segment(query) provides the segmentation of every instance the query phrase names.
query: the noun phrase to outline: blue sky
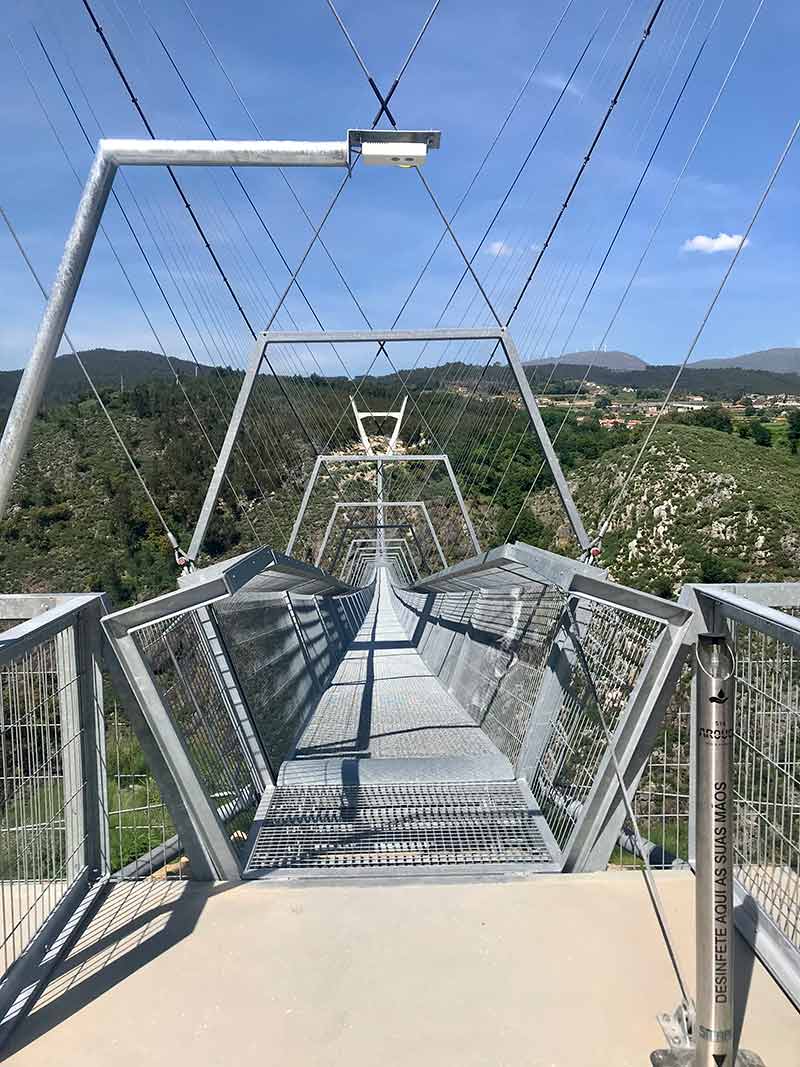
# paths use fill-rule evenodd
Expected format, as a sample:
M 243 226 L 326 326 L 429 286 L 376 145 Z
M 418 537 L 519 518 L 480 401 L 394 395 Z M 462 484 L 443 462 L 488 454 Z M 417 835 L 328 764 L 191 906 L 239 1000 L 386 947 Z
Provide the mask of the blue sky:
M 758 3 L 742 0 L 666 0 L 639 61 L 512 326 L 527 359 L 598 344 Z M 606 344 L 659 363 L 681 360 L 795 120 L 800 93 L 800 9 L 786 0 L 765 3 L 730 81 Z M 591 0 L 575 0 L 453 227 L 470 255 L 593 30 L 594 41 L 505 208 L 476 256 L 475 268 L 505 319 L 652 12 L 655 0 L 609 0 L 607 10 Z M 0 197 L 46 285 L 51 283 L 80 190 L 7 37 L 11 37 L 79 174 L 86 175 L 91 157 L 31 30 L 36 25 L 94 139 L 99 133 L 82 94 L 86 94 L 107 136 L 144 135 L 79 0 L 12 0 L 4 5 L 0 71 Z M 400 127 L 442 129 L 442 149 L 430 157 L 425 173 L 448 215 L 456 204 L 567 3 L 442 1 L 392 103 Z M 265 137 L 339 139 L 348 127 L 369 126 L 377 104 L 324 0 L 277 4 L 192 0 L 192 7 Z M 322 235 L 373 325 L 390 326 L 442 229 L 433 207 L 413 172 L 357 167 Z M 251 124 L 181 0 L 96 0 L 94 6 L 159 136 L 203 137 L 205 128 L 150 29 L 153 20 L 219 137 L 253 137 Z M 697 358 L 800 343 L 798 187 L 799 145 L 790 156 L 696 352 Z M 138 171 L 116 186 L 187 330 L 194 323 L 198 359 L 237 363 L 250 347 L 247 335 L 164 173 Z M 253 320 L 263 326 L 288 275 L 228 172 L 182 171 L 187 192 Z M 104 239 L 98 238 L 69 326 L 79 347 L 157 348 L 154 337 Z M 379 85 L 390 84 L 430 7 L 428 0 L 389 4 L 342 0 L 337 6 Z M 42 303 L 7 233 L 0 240 L 0 369 L 23 365 L 36 332 Z M 296 263 L 310 230 L 280 174 L 260 170 L 242 177 L 289 263 Z M 108 207 L 106 227 L 162 342 L 171 354 L 186 356 L 185 347 L 115 206 Z M 321 250 L 315 249 L 299 277 L 325 326 L 356 329 L 365 323 Z M 446 240 L 399 323 L 410 329 L 437 321 L 464 265 Z M 716 10 L 720 9 L 709 42 L 585 312 L 575 319 L 586 290 Z M 342 176 L 338 171 L 295 171 L 287 175 L 310 217 L 319 219 Z M 489 313 L 471 281 L 464 284 L 442 320 L 446 324 L 490 322 Z M 295 291 L 278 321 L 285 328 L 313 326 L 309 310 Z

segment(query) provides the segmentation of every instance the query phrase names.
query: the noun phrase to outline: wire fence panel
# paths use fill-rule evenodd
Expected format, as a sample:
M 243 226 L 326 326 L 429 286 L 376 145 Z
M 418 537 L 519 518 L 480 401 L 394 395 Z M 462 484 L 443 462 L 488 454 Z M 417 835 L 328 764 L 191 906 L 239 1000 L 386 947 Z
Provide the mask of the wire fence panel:
M 737 682 L 734 750 L 734 796 L 736 805 L 734 843 L 735 874 L 738 882 L 800 953 L 800 637 L 795 647 L 742 622 L 733 622 L 732 626 L 737 665 Z
M 103 694 L 99 679 L 99 622 L 103 599 L 97 594 L 30 596 L 0 596 L 0 617 L 6 617 L 0 649 L 0 937 L 0 1017 L 4 1027 L 0 1039 L 8 1032 L 9 1020 L 20 1018 L 59 958 L 58 946 L 70 921 L 92 890 L 108 874 L 102 719 Z
M 656 868 L 688 865 L 689 859 L 691 729 L 691 664 L 686 664 L 676 691 L 665 712 L 664 724 L 653 747 L 633 799 L 633 807 L 642 838 L 652 847 L 647 854 L 650 865 Z M 609 860 L 609 866 L 638 869 L 643 863 L 637 849 L 632 825 L 626 817 L 621 837 Z
M 170 814 L 162 799 L 156 782 L 149 770 L 139 742 L 121 706 L 110 688 L 106 686 L 104 725 L 105 729 L 109 832 L 109 860 L 112 874 L 119 878 L 182 878 L 186 876 L 187 868 Z
M 58 646 L 71 639 L 72 632 L 48 640 L 0 670 L 0 746 L 2 758 L 2 826 L 0 830 L 0 871 L 3 917 L 3 969 L 9 968 L 81 871 L 84 859 L 81 820 L 77 813 L 81 799 L 81 779 L 76 780 L 75 769 L 80 769 L 81 728 L 65 718 L 64 707 L 74 695 L 78 680 Z
M 261 784 L 255 776 L 234 723 L 199 610 L 186 612 L 176 617 L 157 621 L 136 631 L 134 637 L 140 653 L 150 669 L 205 790 L 237 849 L 243 849 L 261 793 Z
M 666 704 L 669 680 L 690 615 L 687 610 L 608 583 L 596 572 L 587 575 L 578 564 L 519 544 L 495 550 L 493 559 L 471 561 L 431 579 L 432 588 L 454 586 L 454 592 L 395 591 L 398 614 L 409 635 L 415 632 L 420 655 L 509 761 L 515 773 L 527 780 L 566 862 L 597 865 L 599 852 L 590 841 L 575 841 L 576 830 L 595 791 L 593 825 L 601 830 L 604 819 L 599 810 L 616 804 L 617 786 L 607 773 L 611 761 L 604 724 L 611 736 L 624 734 L 630 745 L 626 758 L 643 767 L 647 754 L 637 739 Z M 640 808 L 673 792 L 669 807 L 674 817 L 667 827 L 665 804 L 660 805 L 662 843 L 674 832 L 676 842 L 686 842 L 688 821 L 688 784 L 681 754 L 686 724 L 683 712 L 667 725 L 660 768 L 652 757 L 638 800 Z M 592 680 L 577 655 L 569 629 L 575 630 Z M 615 842 L 611 841 L 600 863 L 604 864 Z M 547 580 L 547 571 L 559 576 L 558 582 Z M 619 817 L 623 840 L 627 829 Z
M 214 610 L 226 648 L 274 775 L 291 753 L 304 724 L 314 707 L 321 691 L 331 678 L 346 646 L 356 633 L 371 598 L 371 592 L 360 592 L 336 598 L 322 598 L 253 591 L 246 586 L 240 592 L 216 604 Z
M 565 641 L 560 659 L 561 705 L 550 725 L 549 735 L 531 772 L 531 788 L 541 805 L 556 841 L 564 849 L 575 828 L 608 748 L 601 718 L 612 735 L 616 731 L 647 660 L 665 627 L 663 622 L 608 604 L 576 598 L 575 612 L 580 639 L 600 702 L 598 707 L 585 673 Z
M 482 655 L 466 655 L 462 666 L 465 708 L 514 766 L 518 766 L 535 702 L 541 685 L 548 657 L 563 608 L 563 596 L 546 585 L 533 585 L 510 595 L 485 590 L 475 599 L 470 616 L 470 638 L 473 644 L 481 644 Z

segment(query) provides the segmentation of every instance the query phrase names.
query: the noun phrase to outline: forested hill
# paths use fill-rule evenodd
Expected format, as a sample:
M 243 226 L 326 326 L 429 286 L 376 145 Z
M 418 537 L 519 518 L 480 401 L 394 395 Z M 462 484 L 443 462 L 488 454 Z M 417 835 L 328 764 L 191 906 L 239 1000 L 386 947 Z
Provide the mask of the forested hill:
M 684 582 L 776 581 L 800 579 L 800 459 L 783 448 L 763 447 L 735 433 L 668 422 L 656 431 L 604 540 L 602 561 L 617 580 L 669 597 L 677 593 Z M 621 483 L 640 445 L 636 442 L 613 450 L 575 471 L 570 481 L 588 528 L 596 528 Z M 534 510 L 548 532 L 541 539 L 555 547 L 569 543 L 560 506 L 551 489 L 537 496 Z
M 102 348 L 80 352 L 81 358 L 98 389 L 129 390 L 146 383 L 172 380 L 176 372 L 182 379 L 224 375 L 240 376 L 242 372 L 205 365 L 146 351 L 120 351 Z M 712 367 L 688 366 L 681 375 L 677 396 L 700 394 L 712 399 L 731 399 L 750 394 L 800 394 L 800 373 L 780 373 L 749 367 L 726 365 Z M 448 363 L 433 367 L 419 367 L 401 373 L 402 381 L 394 374 L 372 379 L 375 389 L 431 388 L 458 385 L 486 392 L 509 387 L 507 371 L 499 363 L 487 369 L 471 364 Z M 673 381 L 677 367 L 670 365 L 647 366 L 643 362 L 640 369 L 614 369 L 598 365 L 591 368 L 588 379 L 598 384 L 650 393 L 664 392 Z M 86 380 L 73 355 L 56 358 L 49 378 L 44 400 L 46 408 L 91 394 Z M 554 385 L 582 380 L 587 370 L 585 361 L 570 363 L 568 356 L 556 366 L 548 360 L 527 364 L 527 374 L 535 386 L 552 376 Z M 0 424 L 4 426 L 22 371 L 0 371 Z M 348 380 L 343 377 L 329 379 L 338 387 L 347 388 Z M 619 353 L 597 353 L 598 357 L 625 354 Z M 576 353 L 575 357 L 590 357 L 591 353 Z
M 145 382 L 174 379 L 174 372 L 183 377 L 204 376 L 215 372 L 213 368 L 173 357 L 168 361 L 161 354 L 139 350 L 123 351 L 101 348 L 82 351 L 80 357 L 97 388 L 131 389 Z M 74 356 L 70 354 L 56 358 L 50 374 L 45 394 L 45 405 L 52 406 L 90 393 L 90 388 Z M 0 424 L 4 424 L 22 374 L 20 370 L 0 371 Z

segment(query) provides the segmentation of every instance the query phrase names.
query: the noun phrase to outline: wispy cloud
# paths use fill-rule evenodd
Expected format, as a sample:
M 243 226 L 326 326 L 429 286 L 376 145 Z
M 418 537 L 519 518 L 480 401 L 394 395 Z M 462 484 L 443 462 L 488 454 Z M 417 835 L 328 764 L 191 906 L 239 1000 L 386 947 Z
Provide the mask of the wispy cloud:
M 496 240 L 489 243 L 486 250 L 489 255 L 497 257 L 500 256 L 510 256 L 514 250 L 513 246 L 501 240 Z
M 729 234 L 722 232 L 715 237 L 699 234 L 685 241 L 681 247 L 683 252 L 700 252 L 704 254 L 711 254 L 719 252 L 736 251 L 740 246 L 745 247 L 749 244 L 749 239 L 744 239 L 742 234 Z
M 563 76 L 559 74 L 550 74 L 542 73 L 537 75 L 535 80 L 538 84 L 555 92 L 559 93 L 566 88 L 566 94 L 577 98 L 581 96 L 580 90 L 576 87 L 574 83 L 567 84 L 567 79 Z

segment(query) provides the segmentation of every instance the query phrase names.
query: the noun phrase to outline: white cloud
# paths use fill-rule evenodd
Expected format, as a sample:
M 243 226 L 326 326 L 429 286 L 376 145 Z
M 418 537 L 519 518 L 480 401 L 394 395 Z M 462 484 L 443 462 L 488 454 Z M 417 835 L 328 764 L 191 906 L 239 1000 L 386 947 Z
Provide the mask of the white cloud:
M 494 256 L 508 256 L 512 254 L 514 250 L 513 246 L 501 240 L 497 240 L 489 243 L 487 247 L 487 254 Z
M 542 86 L 559 93 L 566 88 L 566 94 L 578 98 L 582 95 L 579 90 L 573 83 L 568 83 L 566 78 L 559 74 L 547 74 L 543 73 L 536 76 L 536 82 Z
M 715 237 L 699 234 L 685 241 L 681 247 L 682 252 L 700 252 L 704 254 L 711 254 L 719 252 L 734 251 L 741 245 L 745 248 L 749 243 L 749 239 L 744 239 L 742 234 L 729 234 L 722 232 Z

